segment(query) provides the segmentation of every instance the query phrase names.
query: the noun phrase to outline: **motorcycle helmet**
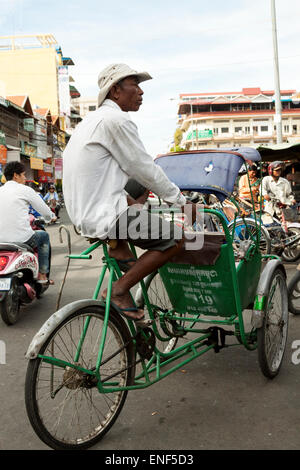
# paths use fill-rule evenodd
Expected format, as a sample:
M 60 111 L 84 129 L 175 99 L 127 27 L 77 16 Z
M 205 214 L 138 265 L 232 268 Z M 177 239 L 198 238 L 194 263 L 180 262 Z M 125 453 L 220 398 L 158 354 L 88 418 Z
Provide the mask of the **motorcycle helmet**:
M 271 177 L 273 175 L 273 171 L 277 169 L 281 169 L 283 172 L 284 167 L 284 163 L 281 161 L 274 161 L 268 165 L 268 173 Z

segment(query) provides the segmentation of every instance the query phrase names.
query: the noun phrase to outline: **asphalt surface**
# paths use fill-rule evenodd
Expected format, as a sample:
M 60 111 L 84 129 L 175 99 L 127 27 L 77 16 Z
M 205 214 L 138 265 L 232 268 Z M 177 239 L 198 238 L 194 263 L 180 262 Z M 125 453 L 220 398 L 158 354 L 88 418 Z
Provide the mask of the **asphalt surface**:
M 274 380 L 268 380 L 263 376 L 258 365 L 257 352 L 249 352 L 242 346 L 227 348 L 216 354 L 212 350 L 156 384 L 143 390 L 130 392 L 119 418 L 103 439 L 93 449 L 110 450 L 212 450 L 255 450 L 295 450 L 300 448 L 300 366 L 292 363 L 292 343 L 300 338 L 300 319 L 290 314 L 288 341 L 283 364 L 279 374 Z M 53 249 L 52 268 L 52 277 L 55 281 L 55 286 L 51 286 L 42 298 L 22 310 L 18 322 L 9 328 L 0 318 L 0 340 L 6 346 L 5 364 L 0 364 L 0 450 L 40 450 L 48 448 L 35 434 L 27 418 L 24 401 L 24 385 L 27 363 L 24 355 L 33 336 L 51 314 L 56 310 L 58 295 L 64 275 L 67 261 L 65 256 L 68 252 L 67 237 L 63 230 L 63 244 L 59 243 L 58 229 L 62 223 L 66 223 L 70 229 L 73 253 L 79 253 L 90 245 L 73 231 L 63 209 L 61 223 L 48 227 Z M 101 263 L 102 253 L 99 249 L 90 261 L 72 260 L 61 299 L 60 306 L 79 299 L 92 297 Z M 288 279 L 294 272 L 296 264 L 286 265 Z

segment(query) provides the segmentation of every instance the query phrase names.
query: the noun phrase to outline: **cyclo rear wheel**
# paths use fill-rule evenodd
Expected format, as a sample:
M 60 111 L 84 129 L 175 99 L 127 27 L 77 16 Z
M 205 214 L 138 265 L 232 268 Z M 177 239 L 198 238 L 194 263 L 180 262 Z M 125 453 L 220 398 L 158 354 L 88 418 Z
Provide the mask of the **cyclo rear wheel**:
M 291 279 L 288 285 L 288 297 L 289 311 L 295 315 L 300 315 L 300 270 L 298 269 L 297 268 L 295 273 Z
M 258 359 L 261 370 L 264 375 L 269 378 L 273 378 L 278 374 L 283 360 L 288 332 L 288 304 L 286 280 L 284 275 L 280 268 L 275 270 L 271 278 L 269 293 L 264 313 L 264 318 L 262 327 L 257 330 Z
M 111 427 L 117 418 L 124 404 L 128 391 L 120 391 L 107 394 L 102 394 L 98 392 L 97 384 L 92 382 L 90 375 L 69 367 L 64 368 L 59 366 L 47 363 L 40 358 L 31 359 L 28 366 L 25 387 L 25 398 L 27 413 L 32 426 L 40 439 L 53 449 L 82 449 L 87 448 L 97 443 Z M 38 354 L 54 357 L 68 362 L 73 363 L 76 350 L 87 318 L 90 317 L 90 321 L 77 364 L 89 370 L 95 369 L 99 348 L 99 343 L 103 329 L 104 309 L 95 305 L 78 310 L 60 324 L 50 336 L 40 350 Z M 134 363 L 134 349 L 130 334 L 124 320 L 110 312 L 100 374 L 102 380 L 115 374 L 111 382 L 120 387 L 126 386 L 132 383 L 135 371 Z
M 257 232 L 258 226 L 254 220 L 249 220 L 245 221 L 241 219 L 237 220 L 235 224 L 233 223 L 229 224 L 228 228 L 233 238 L 233 246 L 238 249 L 241 242 L 252 239 L 255 241 L 257 236 Z M 267 230 L 260 224 L 260 236 L 259 247 L 262 254 L 271 254 L 271 240 Z M 232 232 L 235 227 L 234 233 Z
M 156 334 L 156 346 L 159 351 L 163 353 L 171 352 L 177 344 L 178 340 L 178 336 L 172 334 L 172 325 L 170 324 L 168 329 L 170 330 L 169 334 L 163 330 L 160 320 L 160 313 L 168 311 L 172 309 L 172 305 L 170 301 L 162 280 L 157 270 L 145 278 L 145 285 L 153 313 L 158 335 L 161 337 L 159 339 Z M 139 289 L 136 296 L 135 301 L 139 308 L 145 308 L 145 301 L 141 289 Z

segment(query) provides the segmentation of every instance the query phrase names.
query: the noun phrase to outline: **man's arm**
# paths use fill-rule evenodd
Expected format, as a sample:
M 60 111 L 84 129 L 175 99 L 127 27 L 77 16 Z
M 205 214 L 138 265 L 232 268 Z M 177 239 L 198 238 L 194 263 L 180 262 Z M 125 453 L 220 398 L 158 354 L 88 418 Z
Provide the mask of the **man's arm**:
M 292 205 L 296 204 L 296 201 L 294 195 L 292 191 L 292 188 L 290 182 L 286 179 L 286 197 L 289 203 Z
M 28 187 L 26 187 L 27 193 L 26 195 L 28 199 L 29 204 L 39 213 L 43 216 L 46 222 L 50 222 L 52 219 L 56 219 L 55 215 L 54 214 L 44 201 L 32 188 Z
M 131 120 L 125 120 L 121 124 L 117 123 L 111 122 L 107 130 L 111 135 L 111 143 L 108 149 L 122 169 L 126 173 L 167 202 L 181 206 L 185 204 L 186 200 L 177 186 L 170 181 L 164 172 L 159 166 L 155 164 L 153 159 L 146 151 L 138 135 L 136 126 Z

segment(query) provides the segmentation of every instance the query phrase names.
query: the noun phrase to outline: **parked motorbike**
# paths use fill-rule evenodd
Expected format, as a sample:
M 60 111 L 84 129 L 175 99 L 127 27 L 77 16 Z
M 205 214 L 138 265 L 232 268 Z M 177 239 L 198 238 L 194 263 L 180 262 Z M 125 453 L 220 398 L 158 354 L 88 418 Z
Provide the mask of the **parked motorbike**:
M 37 250 L 32 248 L 24 243 L 0 243 L 0 313 L 3 321 L 8 325 L 13 325 L 17 321 L 21 306 L 29 304 L 44 293 L 50 284 L 42 284 L 38 282 L 38 276 L 39 270 Z M 44 229 L 44 220 L 40 218 L 35 219 L 31 214 L 30 219 L 31 225 L 34 230 L 39 230 Z

